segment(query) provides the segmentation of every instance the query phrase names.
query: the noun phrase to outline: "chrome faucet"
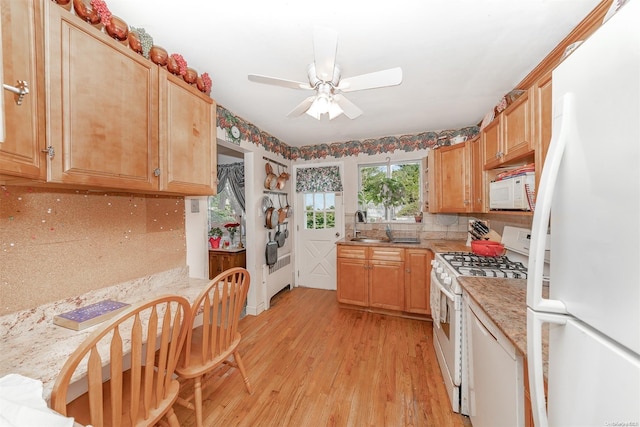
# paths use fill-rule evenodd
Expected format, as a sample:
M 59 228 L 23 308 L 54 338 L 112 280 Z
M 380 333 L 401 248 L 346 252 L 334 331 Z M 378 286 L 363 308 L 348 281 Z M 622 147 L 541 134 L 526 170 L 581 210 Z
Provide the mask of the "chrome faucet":
M 357 210 L 354 215 L 354 224 L 353 231 L 354 229 L 353 237 L 357 239 L 357 234 L 361 232 L 362 231 L 357 230 L 357 223 L 359 222 L 366 223 L 366 212 L 359 210 Z

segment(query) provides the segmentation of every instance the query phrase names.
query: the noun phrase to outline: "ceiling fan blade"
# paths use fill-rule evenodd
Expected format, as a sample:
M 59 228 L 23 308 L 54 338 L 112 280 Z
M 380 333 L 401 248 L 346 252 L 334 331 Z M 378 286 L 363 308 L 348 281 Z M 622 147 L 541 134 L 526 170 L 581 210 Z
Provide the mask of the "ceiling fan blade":
M 289 80 L 277 78 L 253 74 L 249 74 L 248 77 L 249 80 L 254 82 L 273 85 L 291 88 L 296 89 L 314 89 L 307 83 L 305 83 Z
M 366 74 L 355 76 L 348 78 L 342 79 L 339 84 L 338 89 L 343 92 L 350 92 L 362 90 L 398 85 L 402 82 L 403 75 L 401 67 L 394 68 Z
M 287 117 L 294 117 L 302 115 L 304 113 L 310 108 L 314 101 L 316 97 L 315 95 L 308 97 L 304 100 L 297 106 L 291 111 L 287 114 Z
M 333 100 L 338 104 L 343 111 L 345 115 L 351 119 L 354 119 L 360 116 L 363 112 L 354 104 L 342 95 L 338 94 L 333 96 Z
M 332 81 L 334 72 L 337 47 L 337 43 L 338 35 L 336 30 L 324 27 L 314 27 L 314 59 L 317 77 L 321 80 L 327 82 Z

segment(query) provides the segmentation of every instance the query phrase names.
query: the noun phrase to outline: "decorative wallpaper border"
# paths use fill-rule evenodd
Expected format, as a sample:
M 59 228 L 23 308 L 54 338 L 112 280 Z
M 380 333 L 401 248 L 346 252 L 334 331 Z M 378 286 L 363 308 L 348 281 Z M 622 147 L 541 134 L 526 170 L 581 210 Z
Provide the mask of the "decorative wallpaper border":
M 439 132 L 429 131 L 414 135 L 388 136 L 373 139 L 357 140 L 327 144 L 321 144 L 298 147 L 291 147 L 277 138 L 261 130 L 251 123 L 235 115 L 218 104 L 217 109 L 217 126 L 229 133 L 232 126 L 236 126 L 240 130 L 241 138 L 263 148 L 267 151 L 282 155 L 285 159 L 294 160 L 304 160 L 323 159 L 329 156 L 338 158 L 363 154 L 372 155 L 399 151 L 410 152 L 422 149 L 431 148 L 438 145 L 449 145 L 451 139 L 457 136 L 464 136 L 468 139 L 473 138 L 479 134 L 479 126 L 466 127 L 458 130 L 447 130 Z

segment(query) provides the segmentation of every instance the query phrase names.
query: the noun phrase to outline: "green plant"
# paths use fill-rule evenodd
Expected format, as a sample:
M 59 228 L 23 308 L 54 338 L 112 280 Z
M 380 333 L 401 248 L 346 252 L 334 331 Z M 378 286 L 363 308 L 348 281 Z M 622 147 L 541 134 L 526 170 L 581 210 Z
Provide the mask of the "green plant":
M 372 177 L 364 184 L 361 192 L 364 200 L 367 203 L 371 202 L 377 205 L 381 204 L 387 209 L 393 207 L 402 205 L 405 200 L 405 187 L 401 182 L 393 178 L 384 177 L 379 175 Z
M 214 238 L 218 238 L 222 237 L 223 233 L 220 227 L 213 227 L 209 230 L 208 234 L 209 236 Z

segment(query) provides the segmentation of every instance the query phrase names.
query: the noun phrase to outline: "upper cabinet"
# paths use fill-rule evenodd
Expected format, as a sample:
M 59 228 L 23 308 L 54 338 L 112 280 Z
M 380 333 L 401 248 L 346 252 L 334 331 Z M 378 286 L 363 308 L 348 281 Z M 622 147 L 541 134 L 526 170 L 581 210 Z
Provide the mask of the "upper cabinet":
M 534 124 L 534 139 L 536 146 L 535 158 L 536 170 L 536 188 L 538 188 L 539 180 L 541 175 L 542 169 L 551 140 L 552 128 L 552 72 L 548 72 L 537 81 L 534 86 L 535 101 Z
M 211 195 L 216 185 L 216 104 L 211 98 L 189 85 L 185 85 L 182 79 L 171 74 L 164 69 L 160 69 L 160 171 L 160 190 L 195 195 Z
M 48 94 L 47 103 L 47 123 L 48 143 L 54 150 L 48 165 L 48 180 L 55 183 L 84 185 L 94 187 L 149 191 L 158 190 L 158 178 L 153 174 L 158 167 L 158 66 L 118 43 L 49 0 L 46 24 L 46 69 Z
M 2 41 L 2 65 L 3 83 L 17 88 L 21 86 L 27 89 L 29 93 L 23 96 L 18 104 L 18 96 L 3 89 L 3 103 L 5 132 L 5 140 L 0 145 L 0 175 L 4 181 L 9 176 L 18 176 L 30 179 L 44 180 L 46 171 L 44 164 L 44 155 L 40 152 L 45 148 L 44 93 L 44 78 L 42 58 L 42 35 L 40 30 L 42 17 L 41 2 L 37 0 L 0 0 Z
M 46 67 L 49 98 L 47 104 L 49 144 L 55 153 L 50 157 L 48 179 L 53 182 L 151 192 L 158 191 L 189 195 L 207 195 L 215 193 L 215 139 L 216 107 L 215 102 L 197 89 L 99 31 L 52 2 L 48 2 Z
M 22 107 L 14 108 L 10 103 L 11 97 L 5 95 L 8 143 L 2 143 L 0 154 L 0 175 L 9 176 L 76 187 L 111 189 L 138 192 L 164 192 L 187 195 L 209 195 L 215 193 L 216 119 L 216 104 L 210 97 L 90 25 L 54 2 L 0 0 L 2 4 L 4 63 L 4 78 L 34 80 Z M 39 31 L 44 20 L 43 36 Z
M 479 137 L 465 142 L 432 150 L 430 151 L 428 165 L 429 195 L 429 213 L 445 213 L 484 212 L 484 183 L 482 142 Z
M 508 108 L 497 116 L 481 133 L 484 150 L 483 156 L 485 160 L 484 169 L 492 169 L 523 158 L 533 153 L 534 147 L 532 136 L 532 117 L 533 101 L 529 90 L 516 99 Z

